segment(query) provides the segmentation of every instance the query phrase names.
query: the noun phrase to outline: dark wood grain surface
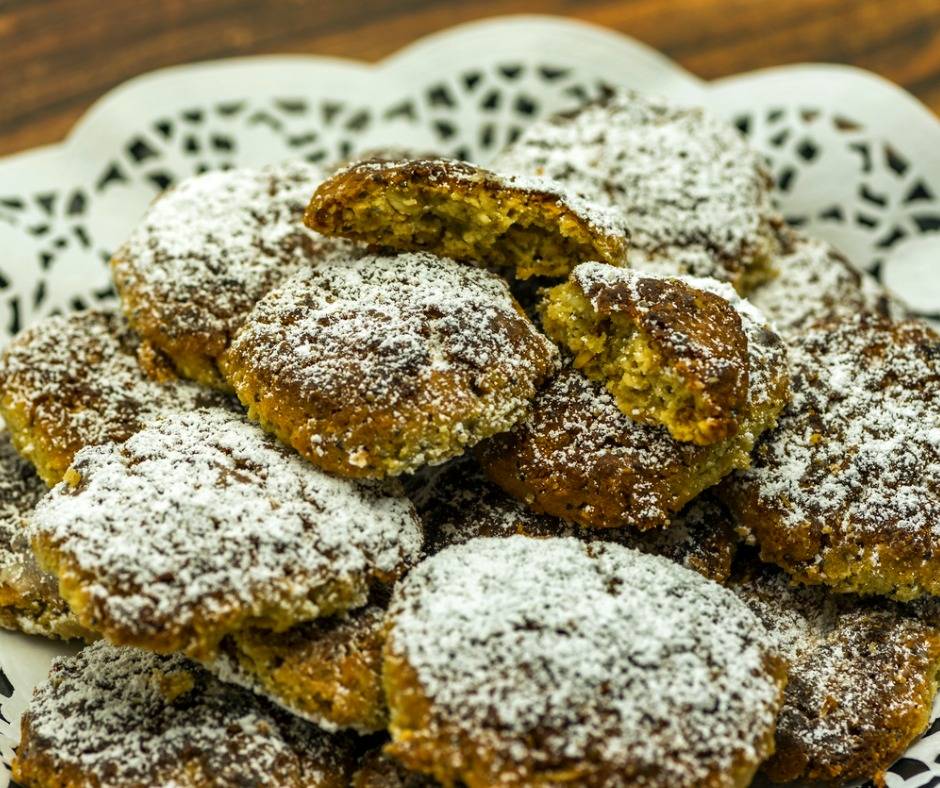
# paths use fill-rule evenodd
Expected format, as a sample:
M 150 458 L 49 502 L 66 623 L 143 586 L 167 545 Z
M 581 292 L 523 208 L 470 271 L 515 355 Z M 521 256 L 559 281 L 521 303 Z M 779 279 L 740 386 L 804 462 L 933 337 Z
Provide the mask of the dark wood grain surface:
M 538 12 L 572 16 L 623 31 L 657 48 L 700 76 L 711 78 L 777 64 L 804 61 L 845 62 L 875 71 L 909 89 L 936 112 L 940 112 L 940 0 L 595 0 L 547 0 L 537 3 L 514 0 L 267 0 L 0 0 L 0 155 L 59 140 L 97 97 L 132 76 L 168 65 L 237 55 L 275 53 L 316 53 L 376 60 L 422 35 L 468 20 L 505 13 Z

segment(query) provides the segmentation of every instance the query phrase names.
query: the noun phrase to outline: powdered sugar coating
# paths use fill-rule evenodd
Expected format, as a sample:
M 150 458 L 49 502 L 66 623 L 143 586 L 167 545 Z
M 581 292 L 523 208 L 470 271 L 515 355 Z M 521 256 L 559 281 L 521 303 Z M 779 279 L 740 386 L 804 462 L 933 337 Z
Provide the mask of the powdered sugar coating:
M 27 515 L 47 492 L 47 488 L 36 474 L 34 469 L 15 452 L 9 434 L 5 429 L 0 428 L 0 548 L 9 546 L 12 535 L 25 527 Z M 0 555 L 0 569 L 4 566 Z
M 842 781 L 865 778 L 888 767 L 905 749 L 927 720 L 935 688 L 935 676 L 940 660 L 940 632 L 935 607 L 932 614 L 921 606 L 901 605 L 884 600 L 831 593 L 827 589 L 795 586 L 780 570 L 754 562 L 739 568 L 731 587 L 759 617 L 790 664 L 784 705 L 777 722 L 777 753 L 763 768 L 777 781 L 807 780 Z
M 239 688 L 223 684 L 180 656 L 161 656 L 130 648 L 117 648 L 100 642 L 88 647 L 75 656 L 54 661 L 48 680 L 38 686 L 24 720 L 24 742 L 18 755 L 17 775 L 30 768 L 36 777 L 66 777 L 91 784 L 121 786 L 262 785 L 338 787 L 346 783 L 352 752 L 351 741 L 327 734 Z
M 297 274 L 259 303 L 222 362 L 227 377 L 249 407 L 270 398 L 272 414 L 301 409 L 305 423 L 290 429 L 275 423 L 279 434 L 316 463 L 339 457 L 343 467 L 329 469 L 354 475 L 375 465 L 395 474 L 449 458 L 491 433 L 507 429 L 524 414 L 538 384 L 556 367 L 557 350 L 520 312 L 503 280 L 488 271 L 421 252 L 394 256 L 350 255 Z
M 780 699 L 779 665 L 757 618 L 730 592 L 666 560 L 609 544 L 585 544 L 573 539 L 509 539 L 478 539 L 447 549 L 421 564 L 396 590 L 390 612 L 389 654 L 402 659 L 413 671 L 421 692 L 432 704 L 427 729 L 446 738 L 449 731 L 472 746 L 494 751 L 495 773 L 513 772 L 522 782 L 535 771 L 582 767 L 584 774 L 639 785 L 668 785 L 735 784 L 743 761 L 753 766 L 762 758 Z M 395 730 L 395 697 L 391 697 L 393 739 L 407 750 L 410 732 Z
M 735 281 L 748 278 L 749 270 L 762 267 L 776 246 L 771 227 L 779 222 L 769 196 L 770 180 L 758 154 L 750 149 L 735 128 L 701 110 L 678 107 L 665 100 L 620 90 L 599 103 L 590 104 L 575 112 L 533 124 L 491 165 L 497 172 L 543 176 L 563 183 L 565 189 L 621 212 L 632 240 L 628 259 L 632 268 L 709 276 Z
M 890 309 L 890 296 L 870 274 L 857 271 L 846 258 L 826 242 L 801 237 L 793 238 L 789 249 L 775 262 L 779 276 L 757 288 L 750 296 L 752 303 L 762 311 L 778 331 L 788 333 L 801 330 L 815 322 L 849 317 L 860 312 L 867 311 L 877 314 L 887 314 Z
M 758 539 L 765 559 L 779 563 L 805 581 L 830 583 L 843 589 L 897 594 L 903 598 L 940 591 L 933 562 L 940 553 L 940 337 L 925 324 L 914 321 L 896 323 L 862 314 L 834 323 L 819 325 L 792 339 L 790 347 L 793 397 L 776 427 L 757 446 L 752 467 L 735 475 L 725 493 L 743 528 Z
M 33 461 L 51 485 L 59 480 L 76 452 L 83 447 L 124 440 L 150 422 L 165 415 L 226 402 L 225 398 L 179 380 L 154 357 L 150 371 L 160 376 L 160 381 L 148 375 L 138 360 L 139 342 L 121 315 L 108 311 L 88 311 L 47 319 L 17 336 L 5 349 L 0 362 L 0 405 L 20 452 Z
M 186 179 L 162 195 L 152 206 L 115 258 L 115 279 L 132 324 L 145 337 L 158 334 L 173 341 L 190 337 L 206 344 L 207 352 L 217 354 L 254 304 L 272 288 L 314 257 L 325 241 L 301 223 L 308 199 L 324 175 L 318 166 L 301 161 L 290 161 L 260 169 L 239 169 L 211 172 Z
M 364 604 L 371 580 L 392 578 L 419 555 L 423 536 L 410 503 L 404 499 L 323 474 L 241 417 L 222 410 L 205 410 L 170 417 L 142 431 L 120 446 L 110 445 L 80 451 L 72 465 L 80 480 L 61 484 L 38 506 L 31 521 L 31 536 L 57 564 L 60 577 L 78 578 L 85 617 L 119 641 L 138 644 L 155 637 L 162 650 L 188 648 L 195 653 L 211 652 L 222 635 L 254 620 L 274 620 L 281 626 Z

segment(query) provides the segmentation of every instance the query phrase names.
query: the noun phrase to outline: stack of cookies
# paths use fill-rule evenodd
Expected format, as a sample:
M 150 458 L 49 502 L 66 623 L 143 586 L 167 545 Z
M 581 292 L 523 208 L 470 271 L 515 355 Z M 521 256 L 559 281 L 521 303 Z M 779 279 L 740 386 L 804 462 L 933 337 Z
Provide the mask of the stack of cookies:
M 735 130 L 703 112 L 624 92 L 533 125 L 486 169 L 450 160 L 381 154 L 326 170 L 300 162 L 201 175 L 176 185 L 157 200 L 111 262 L 122 310 L 51 318 L 16 337 L 0 359 L 0 626 L 89 644 L 74 657 L 57 660 L 24 717 L 13 776 L 25 786 L 747 786 L 754 780 L 841 782 L 881 776 L 927 726 L 940 660 L 940 338 L 827 245 L 789 230 L 775 211 L 764 166 Z

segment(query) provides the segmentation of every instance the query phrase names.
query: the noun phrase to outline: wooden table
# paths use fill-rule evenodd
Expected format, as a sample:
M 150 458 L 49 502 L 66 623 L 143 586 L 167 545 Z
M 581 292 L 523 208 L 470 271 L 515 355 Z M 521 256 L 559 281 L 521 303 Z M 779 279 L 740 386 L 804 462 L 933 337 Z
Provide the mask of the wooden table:
M 496 14 L 534 12 L 568 15 L 623 31 L 658 48 L 698 75 L 710 78 L 770 65 L 802 61 L 840 61 L 873 70 L 909 89 L 940 113 L 940 0 L 611 0 L 545 0 L 539 4 L 514 0 L 266 0 L 0 0 L 0 155 L 59 140 L 96 97 L 136 74 L 183 62 L 259 53 L 318 53 L 376 60 L 418 37 L 460 22 Z

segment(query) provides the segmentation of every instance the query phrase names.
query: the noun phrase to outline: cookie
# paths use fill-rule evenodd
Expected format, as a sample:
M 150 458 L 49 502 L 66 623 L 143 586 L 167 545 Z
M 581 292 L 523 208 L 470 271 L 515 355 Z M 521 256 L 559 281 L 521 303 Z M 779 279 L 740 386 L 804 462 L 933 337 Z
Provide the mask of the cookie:
M 787 233 L 787 248 L 775 264 L 779 275 L 751 292 L 749 299 L 767 318 L 779 332 L 786 335 L 800 331 L 815 323 L 845 318 L 864 312 L 887 316 L 901 316 L 902 309 L 872 276 L 854 268 L 843 255 L 826 242 L 802 237 L 795 233 Z
M 431 777 L 414 772 L 409 772 L 392 758 L 383 753 L 381 746 L 369 750 L 360 758 L 352 780 L 352 788 L 434 788 L 440 784 Z
M 637 422 L 663 425 L 676 440 L 709 445 L 736 435 L 748 403 L 749 364 L 748 343 L 743 320 L 762 325 L 768 322 L 727 284 L 688 277 L 665 277 L 594 263 L 577 265 L 568 281 L 549 290 L 542 304 L 542 325 L 547 334 L 571 353 L 574 365 L 592 379 L 603 382 L 623 412 Z
M 782 571 L 751 561 L 737 567 L 731 587 L 756 614 L 780 646 L 790 665 L 784 703 L 777 721 L 775 754 L 760 768 L 774 782 L 842 784 L 858 780 L 879 779 L 928 725 L 940 667 L 940 623 L 936 608 L 913 607 L 874 598 L 832 593 L 822 587 L 795 587 Z
M 0 430 L 0 627 L 30 634 L 62 639 L 81 638 L 91 639 L 92 635 L 81 627 L 59 595 L 54 578 L 41 571 L 37 565 L 25 532 L 26 519 L 48 490 L 31 466 L 17 455 L 6 431 Z
M 779 250 L 776 230 L 784 223 L 772 206 L 770 191 L 772 182 L 759 154 L 751 149 L 736 128 L 700 109 L 680 107 L 668 101 L 621 90 L 577 110 L 534 123 L 489 166 L 500 173 L 542 176 L 589 200 L 617 210 L 630 233 L 629 263 L 632 268 L 663 273 L 712 277 L 731 283 L 743 294 L 774 276 L 773 261 Z
M 49 486 L 59 483 L 78 449 L 110 442 L 122 442 L 155 418 L 208 405 L 226 404 L 225 397 L 179 381 L 161 355 L 145 352 L 122 316 L 108 311 L 89 311 L 45 320 L 15 337 L 0 354 L 0 415 L 4 419 L 18 452 L 33 464 Z
M 344 737 L 331 735 L 280 710 L 247 691 L 221 683 L 199 667 L 177 655 L 164 656 L 129 648 L 118 648 L 99 642 L 70 657 L 55 660 L 48 679 L 37 687 L 23 719 L 21 741 L 13 766 L 13 778 L 28 788 L 60 786 L 116 786 L 205 788 L 238 785 L 277 785 L 286 788 L 343 788 L 349 781 L 354 762 L 353 743 Z
M 453 462 L 432 481 L 415 492 L 412 497 L 425 528 L 425 552 L 431 556 L 451 545 L 462 544 L 476 537 L 506 537 L 516 535 L 535 537 L 573 536 L 586 541 L 610 541 L 648 553 L 663 556 L 722 584 L 729 576 L 738 541 L 732 522 L 723 507 L 707 493 L 695 499 L 670 521 L 668 527 L 640 533 L 631 529 L 607 529 L 583 528 L 559 518 L 534 512 L 490 482 L 474 462 L 461 459 Z
M 282 631 L 298 623 L 364 606 L 371 585 L 392 580 L 421 553 L 422 533 L 410 502 L 377 488 L 327 476 L 241 417 L 223 410 L 205 410 L 169 417 L 121 443 L 80 450 L 64 482 L 36 507 L 30 525 L 31 540 L 41 564 L 59 578 L 60 591 L 82 623 L 117 644 L 139 646 L 161 652 L 184 651 L 195 658 L 210 659 L 224 636 L 251 627 Z
M 726 589 L 666 560 L 610 544 L 515 536 L 504 539 L 478 539 L 447 549 L 419 565 L 394 591 L 384 666 L 385 687 L 391 714 L 389 754 L 409 769 L 430 774 L 447 785 L 459 780 L 468 786 L 535 785 L 747 786 L 760 762 L 772 751 L 774 723 L 785 681 L 785 664 L 767 642 L 766 630 L 744 604 Z
M 253 418 L 323 470 L 349 477 L 378 477 L 396 475 L 457 456 L 484 438 L 508 429 L 525 414 L 538 386 L 555 370 L 557 350 L 525 317 L 500 278 L 487 271 L 423 253 L 387 257 L 365 254 L 299 273 L 258 303 L 221 361 L 222 370 Z
M 601 207 L 561 188 L 559 183 L 535 177 L 503 176 L 466 163 L 447 159 L 396 161 L 374 159 L 353 163 L 324 181 L 316 190 L 304 217 L 307 226 L 327 236 L 338 236 L 400 251 L 427 251 L 443 257 L 471 261 L 519 279 L 541 276 L 565 276 L 578 261 L 597 259 L 616 265 L 623 264 L 627 245 L 626 232 L 616 212 Z
M 363 734 L 383 730 L 387 723 L 387 712 L 381 680 L 382 648 L 384 643 L 387 596 L 374 594 L 375 599 L 365 606 L 341 615 L 300 624 L 282 633 L 251 629 L 233 634 L 224 640 L 218 654 L 205 666 L 222 680 L 243 686 L 265 696 L 287 710 L 328 730 L 349 728 Z
M 240 169 L 212 172 L 186 179 L 160 196 L 112 260 L 112 275 L 130 325 L 147 341 L 168 355 L 181 375 L 215 387 L 225 387 L 215 363 L 246 315 L 260 298 L 298 269 L 319 259 L 334 245 L 303 226 L 302 216 L 311 192 L 322 179 L 322 171 L 315 165 L 294 161 L 259 169 Z
M 895 322 L 862 314 L 839 322 L 816 326 L 793 338 L 789 347 L 793 398 L 781 416 L 777 427 L 758 442 L 751 467 L 732 476 L 719 490 L 744 535 L 760 544 L 761 558 L 782 567 L 796 579 L 807 584 L 824 584 L 843 592 L 889 595 L 904 600 L 924 595 L 940 595 L 940 453 L 940 337 L 924 323 L 913 321 Z
M 629 527 L 641 530 L 665 526 L 687 503 L 735 469 L 749 466 L 751 450 L 758 436 L 772 426 L 788 398 L 788 376 L 785 346 L 773 331 L 740 312 L 748 342 L 748 402 L 735 436 L 707 446 L 675 440 L 664 427 L 639 423 L 624 415 L 603 384 L 588 379 L 578 370 L 568 367 L 541 390 L 534 401 L 531 414 L 506 434 L 496 436 L 478 447 L 476 454 L 488 478 L 532 509 L 592 527 Z

